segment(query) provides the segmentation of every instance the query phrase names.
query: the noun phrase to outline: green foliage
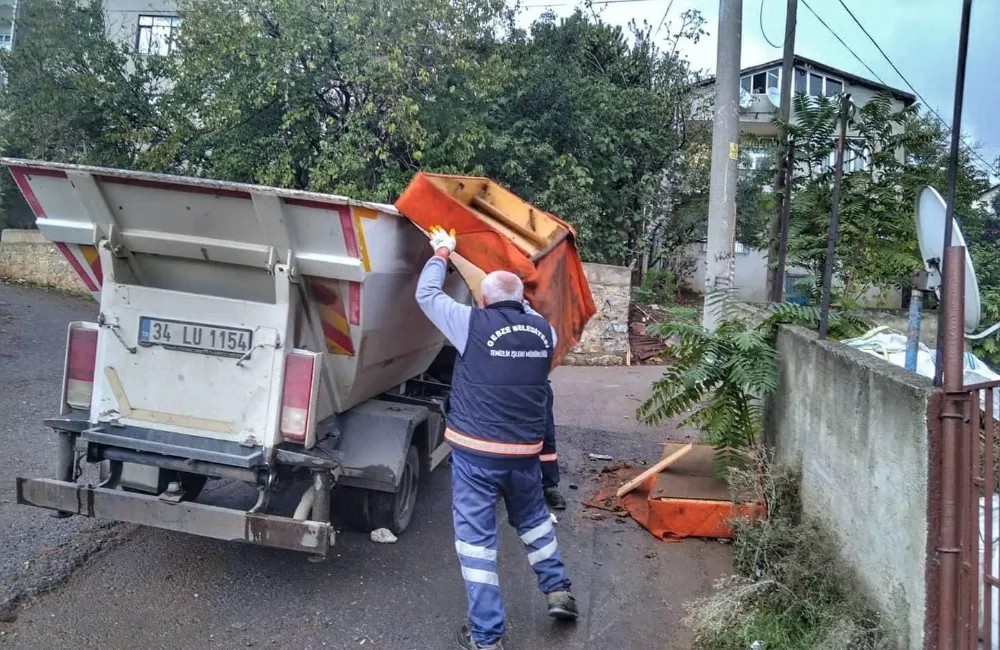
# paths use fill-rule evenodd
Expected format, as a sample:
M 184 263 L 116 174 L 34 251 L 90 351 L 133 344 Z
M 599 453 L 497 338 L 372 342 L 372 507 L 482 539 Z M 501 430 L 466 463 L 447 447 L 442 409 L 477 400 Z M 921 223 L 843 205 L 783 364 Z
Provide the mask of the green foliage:
M 963 149 L 960 152 L 956 191 L 956 215 L 960 222 L 975 268 L 982 296 L 984 328 L 1000 320 L 1000 214 L 987 205 L 979 205 L 978 199 L 989 189 L 989 178 L 973 164 L 969 152 Z M 950 135 L 935 121 L 923 120 L 911 126 L 921 137 L 919 146 L 913 146 L 909 154 L 914 174 L 908 181 L 914 194 L 921 185 L 932 185 L 945 197 L 947 190 L 947 174 L 950 151 Z M 973 351 L 995 367 L 1000 366 L 1000 341 L 994 336 L 973 343 Z
M 649 269 L 642 285 L 634 290 L 634 298 L 639 304 L 648 305 L 652 304 L 665 305 L 673 302 L 676 298 L 678 290 L 676 277 L 670 269 Z
M 906 128 L 918 118 L 914 107 L 893 111 L 891 96 L 882 93 L 855 111 L 849 120 L 849 129 L 854 135 L 846 142 L 845 161 L 862 155 L 869 160 L 868 170 L 845 173 L 842 180 L 838 232 L 834 272 L 845 301 L 856 301 L 874 288 L 906 287 L 919 264 L 914 225 L 912 188 L 903 180 L 913 172 L 898 153 L 919 144 L 922 135 Z M 835 154 L 838 125 L 838 98 L 799 96 L 795 98 L 796 123 L 778 123 L 780 128 L 795 138 L 797 163 L 805 167 L 806 173 L 794 179 L 789 232 L 788 263 L 807 268 L 815 278 L 821 278 L 825 266 L 830 217 L 832 210 L 834 171 L 826 162 Z
M 524 197 L 553 212 L 569 218 L 576 227 L 583 256 L 588 260 L 626 265 L 635 260 L 654 235 L 663 230 L 661 223 L 676 197 L 667 195 L 678 183 L 663 184 L 684 171 L 687 145 L 684 128 L 687 112 L 691 75 L 687 62 L 677 52 L 677 42 L 700 38 L 702 21 L 697 11 L 683 14 L 681 25 L 668 36 L 668 51 L 656 46 L 652 26 L 632 24 L 628 32 L 579 11 L 559 22 L 544 19 L 533 24 L 529 34 L 517 33 L 497 50 L 513 71 L 488 117 L 489 143 L 476 159 L 487 172 Z
M 908 292 L 913 271 L 921 267 L 915 234 L 914 211 L 915 197 L 922 186 L 931 185 L 944 195 L 947 188 L 947 173 L 950 150 L 949 135 L 934 118 L 920 114 L 917 105 L 895 111 L 891 97 L 881 94 L 851 114 L 845 160 L 865 155 L 870 163 L 865 171 L 844 170 L 835 263 L 834 302 L 850 309 L 869 291 L 899 288 Z M 825 264 L 834 174 L 827 161 L 835 154 L 838 129 L 838 98 L 795 96 L 795 122 L 775 122 L 780 131 L 795 137 L 796 162 L 802 171 L 794 181 L 787 264 L 806 268 L 813 284 L 808 292 L 817 302 L 822 288 L 819 283 Z M 988 186 L 988 177 L 973 165 L 968 150 L 960 153 L 956 207 L 979 277 L 984 306 L 984 322 L 1000 321 L 1000 227 L 988 209 L 975 203 Z M 1000 344 L 993 338 L 977 343 L 974 351 L 995 363 L 1000 361 Z M 761 199 L 750 184 L 741 200 L 753 206 Z M 767 240 L 759 221 L 748 226 Z M 770 178 L 760 177 L 756 184 L 770 183 Z
M 812 328 L 819 324 L 820 309 L 810 306 L 781 303 L 772 304 L 755 320 L 739 315 L 729 297 L 721 293 L 710 299 L 709 309 L 721 309 L 724 317 L 715 332 L 709 332 L 699 325 L 685 322 L 670 322 L 651 327 L 649 331 L 672 340 L 665 354 L 675 358 L 661 379 L 653 384 L 651 397 L 637 409 L 637 418 L 643 423 L 654 426 L 666 419 L 680 416 L 694 410 L 680 424 L 698 426 L 705 441 L 715 446 L 717 454 L 716 470 L 722 473 L 739 460 L 740 452 L 758 439 L 762 424 L 762 400 L 774 392 L 778 384 L 778 357 L 775 340 L 779 324 L 793 324 Z M 854 337 L 870 328 L 870 323 L 857 316 L 831 311 L 828 321 L 830 338 Z
M 126 167 L 137 166 L 142 148 L 155 145 L 169 136 L 169 127 L 153 105 L 159 89 L 154 80 L 163 73 L 163 62 L 157 57 L 136 57 L 129 46 L 115 42 L 106 35 L 104 9 L 98 0 L 80 3 L 75 0 L 36 0 L 25 4 L 20 27 L 31 35 L 12 52 L 0 50 L 0 76 L 6 77 L 8 85 L 0 90 L 0 152 L 8 156 Z M 2 174 L 0 182 L 1 212 L 11 211 L 18 193 L 8 174 Z
M 700 322 L 701 316 L 701 310 L 696 307 L 675 305 L 666 308 L 665 311 L 672 321 L 676 321 L 695 324 Z
M 472 0 L 458 4 L 443 0 L 390 0 L 376 4 L 345 1 L 301 2 L 294 0 L 234 0 L 222 3 L 185 0 L 179 8 L 184 21 L 170 76 L 176 82 L 163 106 L 177 126 L 173 139 L 148 153 L 146 165 L 192 170 L 211 177 L 345 194 L 360 199 L 392 201 L 420 166 L 471 170 L 471 152 L 482 145 L 483 135 L 474 122 L 489 89 L 488 76 L 502 80 L 506 70 L 475 51 L 509 18 L 501 0 Z
M 185 174 L 342 194 L 361 199 L 393 201 L 418 169 L 492 176 L 529 200 L 569 220 L 577 228 L 582 254 L 591 261 L 631 264 L 665 231 L 666 215 L 701 188 L 689 187 L 688 177 L 707 178 L 706 134 L 685 127 L 693 74 L 677 46 L 701 38 L 703 20 L 694 10 L 665 22 L 659 35 L 646 23 L 623 30 L 581 10 L 562 20 L 548 14 L 524 31 L 515 28 L 515 11 L 502 0 L 385 0 L 373 4 L 341 0 L 229 0 L 225 2 L 179 1 L 183 26 L 170 56 L 136 56 L 129 45 L 107 39 L 101 1 L 37 0 L 27 4 L 29 38 L 0 61 L 12 84 L 0 93 L 0 149 L 6 154 Z
M 701 650 L 745 650 L 758 641 L 764 649 L 799 650 L 887 650 L 893 645 L 882 620 L 866 601 L 853 575 L 840 561 L 830 535 L 816 521 L 802 520 L 798 493 L 799 477 L 784 467 L 772 465 L 763 449 L 756 447 L 745 452 L 745 469 L 732 471 L 728 480 L 736 493 L 756 496 L 767 508 L 766 517 L 737 519 L 733 524 L 736 536 L 733 552 L 735 575 L 719 581 L 713 594 L 689 604 L 687 622 L 695 631 L 695 647 Z

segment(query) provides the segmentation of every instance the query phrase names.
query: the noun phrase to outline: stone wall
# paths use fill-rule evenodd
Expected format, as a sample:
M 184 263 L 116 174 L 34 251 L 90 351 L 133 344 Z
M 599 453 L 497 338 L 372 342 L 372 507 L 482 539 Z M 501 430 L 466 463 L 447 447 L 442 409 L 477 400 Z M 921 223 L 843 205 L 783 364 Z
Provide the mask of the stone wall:
M 929 533 L 935 520 L 933 459 L 928 426 L 934 388 L 930 380 L 834 341 L 818 341 L 812 331 L 783 326 L 777 338 L 780 358 L 779 389 L 768 401 L 764 435 L 775 448 L 777 459 L 801 470 L 801 499 L 804 513 L 820 523 L 835 541 L 846 566 L 853 568 L 860 582 L 896 634 L 897 648 L 915 650 L 925 648 L 925 623 L 935 604 L 926 594 L 934 593 L 933 546 Z
M 12 281 L 29 283 L 84 295 L 90 295 L 70 265 L 54 245 L 46 241 L 39 231 L 6 229 L 0 233 L 0 277 Z
M 631 294 L 631 270 L 624 267 L 585 263 L 584 268 L 597 311 L 586 326 L 579 344 L 573 348 L 564 361 L 565 365 L 625 365 L 628 357 L 628 324 Z

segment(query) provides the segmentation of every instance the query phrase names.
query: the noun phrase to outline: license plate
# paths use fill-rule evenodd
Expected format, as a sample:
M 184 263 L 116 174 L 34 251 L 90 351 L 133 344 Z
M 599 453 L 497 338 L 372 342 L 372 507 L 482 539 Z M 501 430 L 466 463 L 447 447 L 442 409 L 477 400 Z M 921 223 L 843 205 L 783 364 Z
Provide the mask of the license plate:
M 138 344 L 145 347 L 158 346 L 181 351 L 223 356 L 241 357 L 252 349 L 252 331 L 247 329 L 223 327 L 190 322 L 147 317 L 142 316 L 140 320 Z

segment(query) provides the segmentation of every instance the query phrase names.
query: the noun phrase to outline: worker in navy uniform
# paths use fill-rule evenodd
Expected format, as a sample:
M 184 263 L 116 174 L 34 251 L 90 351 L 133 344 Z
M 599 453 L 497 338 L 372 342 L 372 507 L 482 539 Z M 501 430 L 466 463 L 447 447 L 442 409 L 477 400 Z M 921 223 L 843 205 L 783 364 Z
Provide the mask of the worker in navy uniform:
M 567 506 L 566 501 L 558 489 L 560 476 L 558 465 L 558 459 L 555 440 L 554 403 L 554 397 L 550 381 L 547 385 L 548 401 L 548 410 L 546 432 L 540 457 L 543 492 L 545 500 L 549 507 L 555 510 L 564 510 Z
M 548 376 L 556 341 L 555 330 L 524 302 L 522 281 L 512 272 L 498 271 L 486 275 L 481 284 L 481 309 L 458 303 L 442 291 L 450 254 L 456 247 L 454 234 L 437 227 L 431 229 L 431 245 L 435 252 L 422 269 L 415 295 L 421 310 L 457 349 L 445 436 L 451 446 L 452 502 L 455 544 L 468 597 L 468 623 L 458 632 L 458 646 L 467 650 L 501 650 L 506 623 L 497 570 L 498 535 L 497 502 L 503 496 L 509 523 L 517 530 L 546 601 L 549 615 L 557 619 L 577 620 L 578 610 L 555 537 L 554 518 L 546 507 L 541 480 L 540 454 L 551 414 Z

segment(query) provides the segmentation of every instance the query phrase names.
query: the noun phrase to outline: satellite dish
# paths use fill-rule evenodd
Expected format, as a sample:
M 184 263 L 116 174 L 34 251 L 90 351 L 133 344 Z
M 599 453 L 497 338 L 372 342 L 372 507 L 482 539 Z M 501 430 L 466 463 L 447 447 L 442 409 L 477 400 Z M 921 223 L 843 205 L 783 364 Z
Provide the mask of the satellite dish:
M 752 107 L 754 100 L 754 96 L 750 92 L 740 87 L 740 95 L 739 104 L 742 109 L 748 110 Z
M 918 245 L 928 274 L 927 289 L 935 292 L 939 299 L 942 279 L 940 273 L 944 252 L 944 235 L 946 212 L 946 203 L 935 189 L 926 185 L 918 193 L 916 211 Z M 966 333 L 971 333 L 979 326 L 981 319 L 981 297 L 977 279 L 970 254 L 966 248 L 965 308 L 964 325 Z M 966 247 L 966 243 L 957 222 L 953 218 L 952 245 Z
M 780 89 L 773 87 L 767 89 L 767 96 L 769 100 L 775 107 L 780 108 L 780 98 L 781 94 Z

